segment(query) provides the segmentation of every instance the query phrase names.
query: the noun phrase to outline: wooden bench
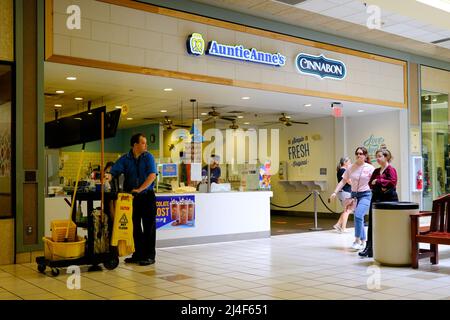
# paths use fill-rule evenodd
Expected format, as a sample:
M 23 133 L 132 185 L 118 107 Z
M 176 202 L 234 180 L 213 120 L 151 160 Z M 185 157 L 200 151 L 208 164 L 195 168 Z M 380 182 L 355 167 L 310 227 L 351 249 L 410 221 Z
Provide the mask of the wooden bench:
M 438 244 L 450 245 L 450 194 L 447 194 L 435 199 L 432 206 L 432 211 L 424 211 L 411 215 L 411 244 L 412 248 L 411 253 L 411 258 L 412 268 L 418 268 L 419 259 L 425 258 L 429 257 L 432 264 L 438 264 L 439 257 L 438 250 Z M 431 222 L 429 227 L 419 227 L 419 217 L 431 216 Z M 430 244 L 430 249 L 419 249 L 419 243 L 426 243 Z

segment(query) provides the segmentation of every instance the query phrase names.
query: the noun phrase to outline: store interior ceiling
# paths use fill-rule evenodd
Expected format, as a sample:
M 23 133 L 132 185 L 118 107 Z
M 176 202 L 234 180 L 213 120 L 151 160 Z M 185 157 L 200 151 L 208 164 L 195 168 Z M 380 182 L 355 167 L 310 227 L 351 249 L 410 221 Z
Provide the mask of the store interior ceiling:
M 236 11 L 305 28 L 377 45 L 388 48 L 399 50 L 450 62 L 450 12 L 434 7 L 428 3 L 440 4 L 444 8 L 450 8 L 449 0 L 403 0 L 399 1 L 387 0 L 225 0 L 193 0 L 201 3 Z M 367 24 L 373 22 L 379 12 L 379 27 L 368 28 Z
M 243 129 L 274 126 L 284 127 L 285 122 L 280 121 L 284 114 L 295 126 L 304 126 L 293 122 L 306 122 L 310 119 L 333 116 L 332 102 L 341 102 L 343 116 L 354 117 L 398 110 L 391 107 L 334 100 L 330 99 L 266 91 L 154 76 L 45 62 L 45 122 L 55 120 L 55 109 L 59 118 L 87 111 L 90 100 L 92 109 L 103 106 L 107 107 L 108 112 L 120 107 L 127 106 L 128 111 L 126 115 L 122 112 L 119 128 L 135 127 L 152 123 L 164 124 L 166 116 L 176 125 L 191 125 L 194 116 L 221 129 L 228 129 L 233 123 Z M 77 80 L 66 80 L 73 75 Z M 60 89 L 65 93 L 57 93 Z M 190 102 L 194 98 L 196 102 Z

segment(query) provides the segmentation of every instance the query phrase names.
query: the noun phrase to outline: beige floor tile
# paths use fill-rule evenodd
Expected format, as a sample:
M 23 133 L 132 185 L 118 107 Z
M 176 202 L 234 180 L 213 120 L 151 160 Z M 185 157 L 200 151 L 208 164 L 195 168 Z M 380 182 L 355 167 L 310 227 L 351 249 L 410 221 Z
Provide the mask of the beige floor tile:
M 303 286 L 301 285 L 289 283 L 282 283 L 280 284 L 275 284 L 271 286 L 274 288 L 276 288 L 282 290 L 292 290 L 302 288 Z
M 154 298 L 151 300 L 190 300 L 190 298 L 181 295 L 173 294 L 171 295 L 167 295 Z
M 146 298 L 152 299 L 173 294 L 173 293 L 169 291 L 156 288 L 152 288 L 148 287 L 145 289 L 139 290 L 139 291 L 135 293 Z
M 270 294 L 270 295 L 279 299 L 288 299 L 295 298 L 303 296 L 305 296 L 306 295 L 295 292 L 291 291 L 286 291 L 282 290 L 284 291 L 277 291 Z
M 45 290 L 37 287 L 33 287 L 35 288 L 27 288 L 21 289 L 23 288 L 17 288 L 9 290 L 12 293 L 20 296 L 29 295 L 45 294 L 49 292 Z
M 338 292 L 325 292 L 321 293 L 318 293 L 314 295 L 316 296 L 323 299 L 332 300 L 339 300 L 351 297 L 353 295 L 350 295 Z
M 254 296 L 249 298 L 242 299 L 244 300 L 248 300 L 246 299 L 251 300 L 280 300 L 282 299 L 273 296 L 267 295 L 256 295 L 258 296 Z
M 21 295 L 20 297 L 24 300 L 49 300 L 54 299 L 58 300 L 62 299 L 62 298 L 54 294 L 47 293 L 45 294 L 26 295 Z
M 196 288 L 189 286 L 179 285 L 175 285 L 177 286 L 172 286 L 164 289 L 166 290 L 173 293 L 178 294 L 185 292 L 188 292 L 196 290 Z
M 66 297 L 63 297 L 65 301 L 66 300 L 102 300 L 107 300 L 107 298 L 97 296 L 93 295 L 89 295 L 82 294 L 78 295 L 74 295 Z
M 22 300 L 22 298 L 18 296 L 8 292 L 3 292 L 5 293 L 0 293 L 0 300 Z
M 218 294 L 222 294 L 230 292 L 238 291 L 240 289 L 236 287 L 226 286 L 219 286 L 217 287 L 208 288 L 208 291 L 213 292 Z
M 215 295 L 215 293 L 209 291 L 198 289 L 196 289 L 196 290 L 184 292 L 180 294 L 182 295 L 189 298 L 196 299 L 201 299 L 206 297 Z
M 225 295 L 235 299 L 244 299 L 256 297 L 256 296 L 261 295 L 252 291 L 240 290 L 239 291 L 229 292 L 225 294 Z
M 108 299 L 110 300 L 149 300 L 146 298 L 138 295 L 132 294 L 126 294 L 128 295 L 115 296 Z
M 235 299 L 224 295 L 211 295 L 213 296 L 208 296 L 204 298 L 201 299 L 203 300 L 231 300 Z
M 98 286 L 100 287 L 84 288 L 83 289 L 83 290 L 101 297 L 108 298 L 130 294 L 127 291 L 115 288 L 108 286 Z

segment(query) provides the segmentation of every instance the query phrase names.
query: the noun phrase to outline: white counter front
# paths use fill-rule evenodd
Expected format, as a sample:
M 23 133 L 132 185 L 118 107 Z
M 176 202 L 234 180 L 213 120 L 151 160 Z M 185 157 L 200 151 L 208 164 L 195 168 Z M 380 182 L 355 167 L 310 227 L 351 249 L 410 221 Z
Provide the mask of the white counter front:
M 253 192 L 196 193 L 188 194 L 195 197 L 195 225 L 189 228 L 157 229 L 157 247 L 163 247 L 205 243 L 240 240 L 270 237 L 270 199 L 274 194 L 270 191 L 257 191 Z M 45 234 L 50 237 L 50 222 L 55 219 L 68 219 L 70 207 L 65 202 L 63 197 L 45 198 Z M 156 197 L 179 196 L 184 196 L 185 194 L 158 193 Z

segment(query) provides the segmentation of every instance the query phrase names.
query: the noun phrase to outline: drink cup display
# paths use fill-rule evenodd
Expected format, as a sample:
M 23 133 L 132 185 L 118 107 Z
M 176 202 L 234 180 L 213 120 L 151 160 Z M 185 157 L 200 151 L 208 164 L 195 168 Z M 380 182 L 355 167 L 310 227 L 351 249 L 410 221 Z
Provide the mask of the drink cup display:
M 171 212 L 171 219 L 174 221 L 179 221 L 180 217 L 179 216 L 179 205 L 178 201 L 174 200 L 172 200 L 170 204 Z
M 188 204 L 185 200 L 181 200 L 183 201 L 180 201 L 179 210 L 180 208 L 180 214 L 179 223 L 182 224 L 187 224 L 188 218 Z
M 189 200 L 188 203 L 188 221 L 193 221 L 194 219 L 194 212 L 195 208 L 194 203 L 192 200 Z

